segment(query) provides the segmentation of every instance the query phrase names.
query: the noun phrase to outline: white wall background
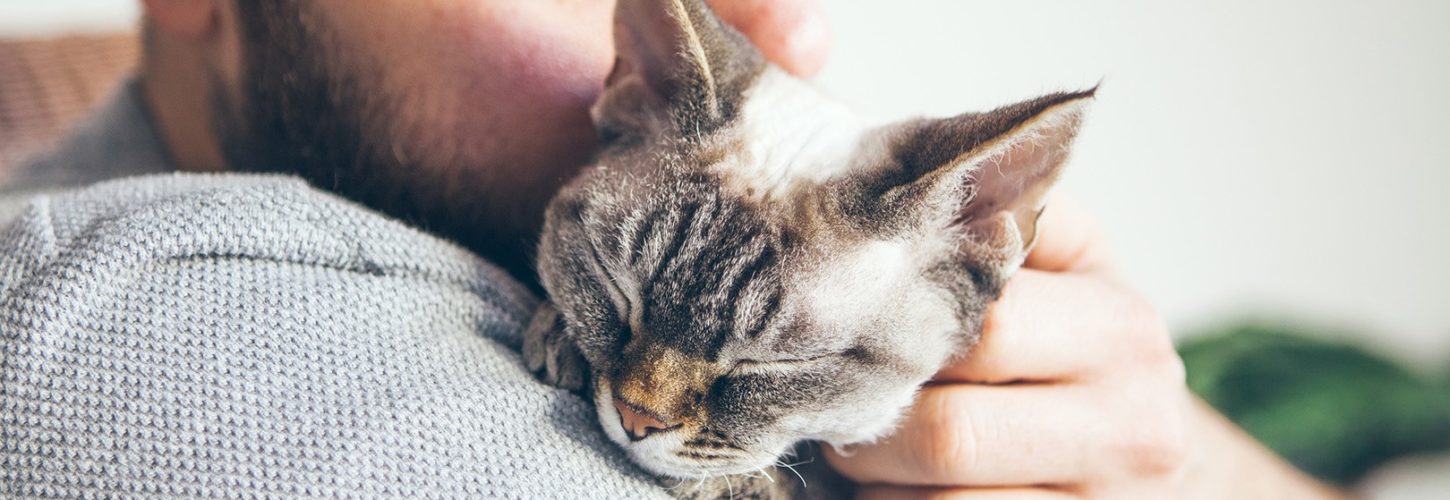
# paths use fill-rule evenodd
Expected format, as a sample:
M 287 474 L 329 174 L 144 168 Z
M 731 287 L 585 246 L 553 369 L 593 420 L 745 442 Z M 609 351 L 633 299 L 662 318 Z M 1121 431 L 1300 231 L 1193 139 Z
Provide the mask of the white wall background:
M 140 0 L 0 0 L 0 36 L 18 36 L 76 32 L 99 32 L 121 30 L 131 27 L 139 17 Z
M 1065 189 L 1094 209 L 1108 232 L 1123 270 L 1179 329 L 1188 330 L 1242 313 L 1285 314 L 1317 324 L 1362 328 L 1392 352 L 1439 367 L 1450 357 L 1450 68 L 1450 2 L 1436 0 L 1368 2 L 1340 0 L 1086 1 L 1054 0 L 980 1 L 941 0 L 883 1 L 826 0 L 838 43 L 820 83 L 834 94 L 876 115 L 947 114 L 991 107 L 1051 90 L 1078 88 L 1104 82 L 1064 182 Z
M 1431 365 L 1450 357 L 1450 124 L 1450 2 L 1439 0 L 1350 1 L 1338 0 L 1095 1 L 824 0 L 837 34 L 833 59 L 819 82 L 833 93 L 874 115 L 945 114 L 986 108 L 1047 91 L 1104 83 L 1064 187 L 1095 210 L 1107 229 L 1126 275 L 1156 302 L 1172 324 L 1185 331 L 1241 312 L 1284 313 L 1320 324 L 1363 328 L 1394 353 Z M 136 0 L 0 0 L 0 36 L 127 28 L 137 17 Z

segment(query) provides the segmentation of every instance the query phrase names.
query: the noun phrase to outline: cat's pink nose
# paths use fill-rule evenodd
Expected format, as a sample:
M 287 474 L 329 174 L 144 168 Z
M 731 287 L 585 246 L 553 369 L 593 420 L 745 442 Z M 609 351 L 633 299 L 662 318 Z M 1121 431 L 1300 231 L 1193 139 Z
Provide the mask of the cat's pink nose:
M 662 420 L 615 396 L 613 403 L 620 416 L 621 426 L 632 441 L 638 441 L 656 432 L 667 430 L 677 426 Z

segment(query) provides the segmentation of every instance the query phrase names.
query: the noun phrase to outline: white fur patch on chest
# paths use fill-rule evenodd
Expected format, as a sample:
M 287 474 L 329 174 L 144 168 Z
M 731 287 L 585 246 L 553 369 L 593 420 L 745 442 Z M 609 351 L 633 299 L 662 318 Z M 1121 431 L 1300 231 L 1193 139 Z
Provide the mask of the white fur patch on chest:
M 762 74 L 747 95 L 735 133 L 744 143 L 742 154 L 715 167 L 731 186 L 757 198 L 768 199 L 782 194 L 799 181 L 818 182 L 853 168 L 871 152 L 863 141 L 873 126 L 839 103 L 825 96 L 807 84 L 773 67 Z

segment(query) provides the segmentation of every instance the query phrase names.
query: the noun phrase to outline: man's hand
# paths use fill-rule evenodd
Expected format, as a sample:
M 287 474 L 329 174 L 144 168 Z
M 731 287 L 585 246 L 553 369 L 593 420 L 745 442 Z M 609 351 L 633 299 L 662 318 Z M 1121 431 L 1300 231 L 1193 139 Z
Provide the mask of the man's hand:
M 1059 196 L 1043 216 L 1041 238 L 1022 271 L 1012 279 L 988 315 L 981 343 L 964 358 L 941 371 L 922 393 L 894 435 L 877 444 L 852 448 L 845 456 L 828 452 L 829 463 L 860 484 L 861 498 L 1119 498 L 1236 497 L 1235 487 L 1267 487 L 1278 493 L 1327 493 L 1268 453 L 1192 397 L 1184 384 L 1184 370 L 1162 320 L 1143 298 L 1114 278 L 1102 240 L 1082 209 Z M 1224 467 L 1251 462 L 1262 467 Z
M 720 17 L 741 32 L 755 44 L 767 58 L 784 69 L 799 76 L 808 77 L 818 72 L 824 64 L 830 45 L 830 32 L 819 4 L 816 0 L 709 0 L 709 4 Z

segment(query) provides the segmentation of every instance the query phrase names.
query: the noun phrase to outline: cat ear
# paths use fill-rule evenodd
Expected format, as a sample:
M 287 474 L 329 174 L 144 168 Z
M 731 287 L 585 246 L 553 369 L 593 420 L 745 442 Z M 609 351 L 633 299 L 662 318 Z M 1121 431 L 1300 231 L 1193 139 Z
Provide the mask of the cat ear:
M 730 120 L 743 100 L 744 91 L 765 68 L 764 58 L 743 36 L 722 22 L 702 0 L 617 0 L 613 34 L 617 57 L 604 91 L 591 111 L 596 126 L 605 137 L 661 131 L 667 128 L 691 133 L 702 133 L 716 128 Z
M 907 223 L 963 231 L 967 249 L 980 257 L 1018 265 L 1036 239 L 1036 222 L 1044 206 L 1046 195 L 1059 176 L 1088 105 L 1096 88 L 1081 92 L 1052 94 L 983 113 L 971 113 L 949 118 L 911 122 L 891 132 L 889 167 L 865 174 L 849 183 L 856 217 L 872 217 L 897 227 Z

